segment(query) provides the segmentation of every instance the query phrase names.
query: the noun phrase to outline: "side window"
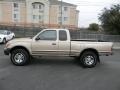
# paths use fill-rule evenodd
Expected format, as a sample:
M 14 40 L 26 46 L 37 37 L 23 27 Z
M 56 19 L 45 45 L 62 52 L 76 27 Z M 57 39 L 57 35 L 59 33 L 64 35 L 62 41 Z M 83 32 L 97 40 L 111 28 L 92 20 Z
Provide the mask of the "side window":
M 8 32 L 4 31 L 4 35 L 7 35 L 7 33 Z
M 8 36 L 10 33 L 10 31 L 8 31 L 7 34 Z
M 54 30 L 47 30 L 45 31 L 38 36 L 40 39 L 41 40 L 56 40 L 57 38 L 57 32 Z
M 59 33 L 59 40 L 62 41 L 66 41 L 67 39 L 67 35 L 66 31 L 62 30 L 60 30 Z

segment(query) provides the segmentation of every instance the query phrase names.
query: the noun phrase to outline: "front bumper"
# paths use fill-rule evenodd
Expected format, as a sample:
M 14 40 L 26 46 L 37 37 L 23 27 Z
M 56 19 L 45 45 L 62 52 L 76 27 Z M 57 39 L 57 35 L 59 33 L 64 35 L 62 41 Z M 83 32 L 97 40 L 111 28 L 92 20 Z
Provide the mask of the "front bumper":
M 7 55 L 11 54 L 10 53 L 10 49 L 9 48 L 5 48 L 4 50 L 4 54 Z

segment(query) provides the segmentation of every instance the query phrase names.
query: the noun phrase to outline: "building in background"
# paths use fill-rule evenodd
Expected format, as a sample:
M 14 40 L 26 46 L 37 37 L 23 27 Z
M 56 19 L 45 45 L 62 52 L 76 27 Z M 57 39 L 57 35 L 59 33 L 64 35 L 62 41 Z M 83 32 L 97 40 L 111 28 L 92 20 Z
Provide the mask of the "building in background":
M 60 28 L 62 26 L 64 28 L 74 29 L 78 28 L 78 23 L 79 11 L 77 10 L 76 9 L 77 6 L 76 5 L 64 2 L 61 3 L 61 1 L 55 0 L 0 0 L 0 25 L 13 26 L 18 26 L 31 27 L 35 27 L 52 28 Z M 61 8 L 62 5 L 62 10 Z

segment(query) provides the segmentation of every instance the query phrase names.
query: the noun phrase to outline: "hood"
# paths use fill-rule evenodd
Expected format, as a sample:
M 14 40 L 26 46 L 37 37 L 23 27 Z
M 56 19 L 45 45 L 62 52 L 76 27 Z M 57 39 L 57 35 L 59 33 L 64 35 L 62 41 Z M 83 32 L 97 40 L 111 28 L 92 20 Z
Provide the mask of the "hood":
M 17 38 L 10 41 L 11 42 L 13 43 L 14 42 L 31 42 L 33 40 L 30 38 Z

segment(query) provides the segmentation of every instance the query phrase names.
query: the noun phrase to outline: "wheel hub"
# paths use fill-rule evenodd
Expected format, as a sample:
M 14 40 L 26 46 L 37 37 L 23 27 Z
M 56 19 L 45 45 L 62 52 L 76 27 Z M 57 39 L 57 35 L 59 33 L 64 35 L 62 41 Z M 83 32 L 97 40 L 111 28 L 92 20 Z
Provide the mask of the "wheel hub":
M 94 57 L 92 56 L 86 56 L 85 59 L 85 63 L 88 65 L 92 65 L 94 62 Z
M 15 62 L 20 63 L 22 63 L 23 62 L 25 58 L 23 54 L 22 53 L 18 53 L 14 56 Z

